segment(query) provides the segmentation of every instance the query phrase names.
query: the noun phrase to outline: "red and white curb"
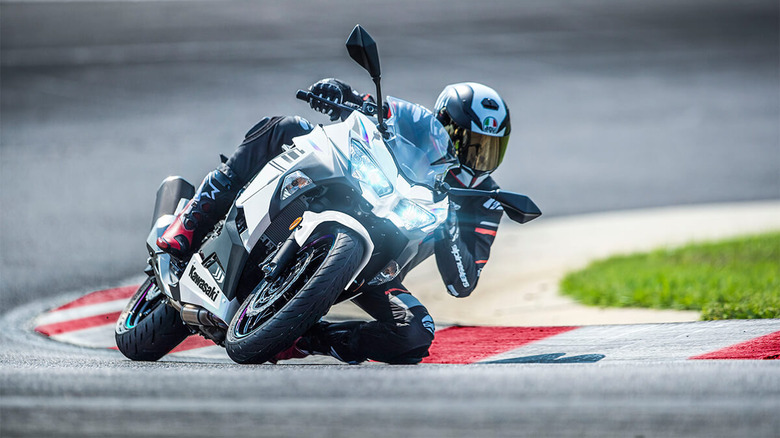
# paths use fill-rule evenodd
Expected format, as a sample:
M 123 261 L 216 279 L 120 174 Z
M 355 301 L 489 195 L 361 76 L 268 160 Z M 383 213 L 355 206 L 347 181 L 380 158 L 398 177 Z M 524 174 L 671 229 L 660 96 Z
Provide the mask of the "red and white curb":
M 687 323 L 564 327 L 449 327 L 438 330 L 435 340 L 424 363 L 457 364 L 482 363 L 582 363 L 624 361 L 663 361 L 721 359 L 743 359 L 756 360 L 780 358 L 780 320 L 731 320 Z M 117 319 L 137 285 L 94 292 L 38 316 L 34 322 L 34 331 L 57 341 L 92 348 L 115 349 L 114 328 Z M 224 349 L 199 336 L 191 336 L 167 356 L 171 359 L 228 360 Z

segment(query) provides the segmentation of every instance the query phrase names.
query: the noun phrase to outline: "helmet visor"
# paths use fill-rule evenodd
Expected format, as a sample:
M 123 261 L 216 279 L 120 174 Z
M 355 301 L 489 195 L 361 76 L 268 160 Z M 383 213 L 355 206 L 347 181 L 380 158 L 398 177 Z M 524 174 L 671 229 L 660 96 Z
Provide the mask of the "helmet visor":
M 490 136 L 474 132 L 467 132 L 463 142 L 459 148 L 458 153 L 461 164 L 475 171 L 484 172 L 491 172 L 495 170 L 502 161 L 508 144 L 509 134 L 501 137 Z

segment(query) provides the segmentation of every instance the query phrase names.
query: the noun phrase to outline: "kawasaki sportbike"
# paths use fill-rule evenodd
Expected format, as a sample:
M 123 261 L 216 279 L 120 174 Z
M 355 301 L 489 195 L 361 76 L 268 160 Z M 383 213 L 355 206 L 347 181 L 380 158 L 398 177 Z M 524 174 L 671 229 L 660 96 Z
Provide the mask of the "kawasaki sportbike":
M 295 138 L 282 154 L 274 158 L 242 189 L 228 213 L 204 239 L 199 250 L 186 260 L 179 260 L 161 251 L 155 243 L 195 191 L 193 186 L 179 177 L 167 178 L 158 190 L 152 229 L 146 242 L 149 255 L 146 281 L 132 297 L 116 324 L 116 342 L 123 355 L 135 360 L 158 360 L 192 334 L 200 334 L 225 347 L 232 360 L 241 363 L 263 363 L 290 345 L 325 314 L 333 304 L 358 295 L 363 284 L 377 285 L 394 279 L 414 257 L 421 242 L 448 218 L 448 194 L 491 196 L 503 204 L 510 218 L 525 223 L 541 214 L 528 197 L 501 191 L 489 192 L 451 188 L 442 182 L 445 173 L 457 163 L 448 134 L 430 111 L 418 105 L 390 97 L 381 112 L 369 101 L 360 106 L 324 102 L 353 112 L 343 122 L 314 128 L 309 134 Z M 381 102 L 379 58 L 373 39 L 358 25 L 347 40 L 349 55 L 369 71 L 377 87 L 377 102 Z M 301 90 L 296 97 L 305 100 L 321 98 Z

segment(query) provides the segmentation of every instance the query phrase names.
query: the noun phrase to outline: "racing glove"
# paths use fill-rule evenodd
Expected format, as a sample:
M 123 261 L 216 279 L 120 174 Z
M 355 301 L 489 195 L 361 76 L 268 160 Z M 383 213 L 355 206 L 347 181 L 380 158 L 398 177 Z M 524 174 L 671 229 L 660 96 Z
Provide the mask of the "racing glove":
M 335 78 L 327 78 L 321 80 L 310 86 L 309 91 L 313 94 L 333 102 L 338 103 L 350 102 L 358 105 L 362 105 L 364 99 L 370 98 L 370 95 L 362 95 L 356 92 L 347 84 Z M 309 105 L 315 110 L 330 116 L 330 120 L 334 121 L 340 118 L 345 118 L 349 115 L 340 109 L 323 102 L 311 100 Z

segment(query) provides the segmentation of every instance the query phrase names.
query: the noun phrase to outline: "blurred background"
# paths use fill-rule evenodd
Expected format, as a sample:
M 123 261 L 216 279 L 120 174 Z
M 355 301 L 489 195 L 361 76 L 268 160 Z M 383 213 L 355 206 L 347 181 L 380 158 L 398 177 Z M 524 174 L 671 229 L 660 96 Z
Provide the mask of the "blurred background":
M 348 57 L 343 42 L 356 23 L 361 23 L 377 41 L 383 64 L 383 92 L 432 107 L 439 92 L 448 83 L 477 80 L 498 90 L 511 108 L 513 131 L 506 159 L 494 177 L 503 188 L 531 195 L 547 217 L 660 206 L 780 198 L 780 41 L 777 0 L 661 0 L 628 2 L 616 0 L 513 0 L 482 2 L 458 0 L 342 1 L 2 1 L 0 5 L 0 290 L 3 311 L 20 303 L 67 290 L 113 284 L 140 272 L 146 262 L 144 245 L 157 187 L 165 176 L 178 173 L 195 184 L 218 163 L 218 154 L 229 155 L 254 123 L 268 114 L 299 114 L 318 124 L 328 120 L 294 98 L 295 92 L 324 77 L 339 77 L 365 93 L 374 90 L 368 75 Z

